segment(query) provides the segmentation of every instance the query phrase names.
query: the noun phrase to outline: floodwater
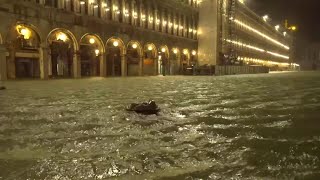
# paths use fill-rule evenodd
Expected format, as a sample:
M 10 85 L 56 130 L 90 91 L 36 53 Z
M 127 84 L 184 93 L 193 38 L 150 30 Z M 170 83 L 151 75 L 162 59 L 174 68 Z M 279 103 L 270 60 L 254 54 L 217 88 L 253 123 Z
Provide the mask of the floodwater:
M 59 180 L 76 179 L 105 179 L 134 180 L 153 179 L 162 180 L 249 179 L 320 179 L 320 73 L 308 72 L 299 73 L 289 73 L 216 77 L 152 77 L 130 78 L 97 78 L 74 80 L 28 81 L 12 81 L 4 83 L 9 90 L 0 91 L 0 179 L 55 179 Z M 125 108 L 129 103 L 155 99 L 163 111 L 157 116 L 145 116 L 127 112 Z

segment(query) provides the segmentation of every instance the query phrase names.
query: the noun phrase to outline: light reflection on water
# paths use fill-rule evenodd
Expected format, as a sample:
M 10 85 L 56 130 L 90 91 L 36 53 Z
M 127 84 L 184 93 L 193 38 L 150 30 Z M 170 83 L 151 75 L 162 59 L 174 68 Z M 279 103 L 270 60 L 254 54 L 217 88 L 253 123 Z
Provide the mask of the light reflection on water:
M 0 179 L 138 179 L 259 179 L 263 178 L 270 179 L 315 178 L 320 177 L 320 132 L 319 128 L 320 106 L 320 73 L 285 73 L 283 74 L 255 75 L 247 75 L 223 77 L 164 77 L 118 78 L 106 79 L 98 78 L 74 80 L 30 81 L 19 81 L 5 82 L 8 90 L 0 92 Z M 160 116 L 142 116 L 124 111 L 127 104 L 153 99 L 163 108 Z

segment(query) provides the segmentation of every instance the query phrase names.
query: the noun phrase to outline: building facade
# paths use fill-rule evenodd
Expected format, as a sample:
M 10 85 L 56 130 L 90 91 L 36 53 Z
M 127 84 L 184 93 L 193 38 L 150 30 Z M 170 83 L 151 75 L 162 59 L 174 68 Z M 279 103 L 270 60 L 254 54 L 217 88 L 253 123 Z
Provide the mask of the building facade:
M 268 21 L 268 17 L 263 17 L 259 16 L 251 10 L 240 0 L 203 0 L 201 6 L 199 13 L 200 18 L 199 25 L 199 64 L 203 65 L 210 64 L 223 66 L 228 65 L 233 66 L 237 65 L 250 66 L 263 66 L 275 70 L 289 70 L 299 65 L 293 63 L 293 53 L 292 48 L 293 42 L 293 38 L 291 34 L 286 28 L 280 26 L 274 26 Z M 211 34 L 211 38 L 207 39 L 201 34 Z M 211 10 L 212 6 L 217 7 L 215 11 Z M 216 53 L 211 53 L 214 48 Z
M 181 74 L 185 68 L 196 62 L 197 46 L 198 2 L 193 0 L 113 0 L 3 0 L 0 6 L 0 44 L 1 79 L 32 78 L 47 79 L 51 77 L 72 77 L 77 78 L 87 76 L 129 76 L 167 74 Z
M 289 33 L 285 35 L 259 17 L 238 0 L 13 0 L 2 0 L 0 7 L 0 80 L 24 78 L 77 78 L 91 76 L 111 77 L 116 76 L 137 76 L 166 74 L 173 75 L 184 74 L 192 67 L 199 67 L 205 65 L 217 66 L 228 65 L 237 65 L 250 66 L 259 65 L 278 68 L 288 68 L 290 63 L 290 47 L 291 39 Z

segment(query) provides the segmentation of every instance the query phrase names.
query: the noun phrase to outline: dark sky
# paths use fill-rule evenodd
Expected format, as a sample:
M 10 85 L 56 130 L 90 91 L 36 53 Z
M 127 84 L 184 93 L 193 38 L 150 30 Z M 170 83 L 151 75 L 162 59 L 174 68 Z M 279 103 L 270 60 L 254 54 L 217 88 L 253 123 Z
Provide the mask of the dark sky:
M 246 4 L 257 13 L 260 15 L 267 14 L 272 18 L 272 23 L 276 24 L 280 24 L 282 22 L 286 19 L 288 19 L 290 24 L 297 24 L 299 29 L 296 33 L 297 40 L 300 42 L 306 41 L 307 43 L 314 42 L 320 42 L 320 0 L 246 0 Z

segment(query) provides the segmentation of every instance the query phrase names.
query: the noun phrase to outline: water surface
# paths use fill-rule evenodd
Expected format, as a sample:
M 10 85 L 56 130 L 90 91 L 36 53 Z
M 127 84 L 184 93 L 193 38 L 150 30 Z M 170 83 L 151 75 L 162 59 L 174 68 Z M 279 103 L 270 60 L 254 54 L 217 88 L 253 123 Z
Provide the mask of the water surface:
M 73 80 L 29 81 L 12 81 L 4 83 L 9 90 L 0 91 L 0 179 L 124 179 L 156 179 L 160 180 L 197 179 L 314 179 L 320 178 L 320 73 L 302 73 L 290 73 L 217 77 L 152 77 L 130 78 L 97 78 Z M 144 116 L 126 112 L 125 108 L 127 104 L 153 99 L 163 108 L 159 116 Z

